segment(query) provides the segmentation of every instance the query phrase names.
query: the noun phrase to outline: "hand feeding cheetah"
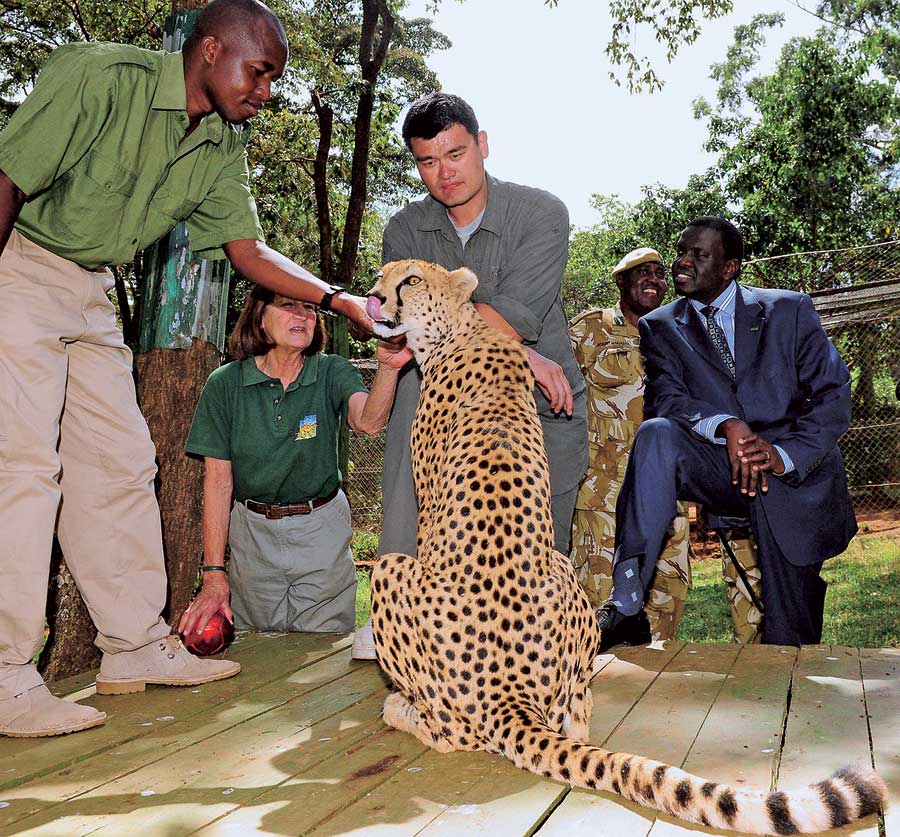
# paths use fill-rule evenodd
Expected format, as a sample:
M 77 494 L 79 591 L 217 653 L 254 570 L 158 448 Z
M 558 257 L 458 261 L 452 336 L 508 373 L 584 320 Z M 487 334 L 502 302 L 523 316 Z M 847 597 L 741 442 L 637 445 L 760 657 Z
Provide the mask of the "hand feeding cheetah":
M 378 658 L 398 690 L 384 701 L 384 721 L 439 751 L 483 750 L 510 758 L 518 767 L 576 786 L 615 792 L 631 800 L 706 826 L 763 834 L 811 833 L 834 827 L 879 810 L 886 790 L 879 775 L 850 766 L 811 787 L 788 793 L 750 791 L 708 782 L 674 767 L 627 753 L 612 753 L 586 743 L 593 700 L 589 688 L 598 635 L 592 610 L 567 559 L 553 550 L 548 468 L 533 396 L 533 380 L 523 348 L 487 325 L 469 300 L 478 280 L 467 268 L 449 272 L 436 265 L 410 260 L 387 264 L 369 296 L 368 311 L 380 336 L 404 334 L 424 374 L 411 441 L 415 483 L 419 501 L 418 558 L 396 553 L 382 557 L 372 575 L 372 615 Z

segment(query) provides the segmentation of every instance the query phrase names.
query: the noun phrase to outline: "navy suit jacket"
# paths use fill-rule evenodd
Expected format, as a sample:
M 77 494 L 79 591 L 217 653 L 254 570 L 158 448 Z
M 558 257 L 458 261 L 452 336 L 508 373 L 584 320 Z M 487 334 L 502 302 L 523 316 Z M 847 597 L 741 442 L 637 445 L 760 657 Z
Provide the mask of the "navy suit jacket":
M 640 321 L 641 349 L 646 362 L 645 416 L 667 418 L 690 426 L 703 417 L 726 413 L 742 419 L 764 439 L 785 449 L 796 469 L 783 477 L 769 476 L 767 494 L 760 493 L 750 502 L 759 503 L 782 553 L 796 566 L 808 565 L 842 553 L 857 529 L 837 441 L 850 425 L 850 377 L 848 369 L 823 330 L 809 295 L 794 292 L 738 286 L 735 313 L 735 380 L 731 378 L 696 311 L 685 297 L 645 315 Z

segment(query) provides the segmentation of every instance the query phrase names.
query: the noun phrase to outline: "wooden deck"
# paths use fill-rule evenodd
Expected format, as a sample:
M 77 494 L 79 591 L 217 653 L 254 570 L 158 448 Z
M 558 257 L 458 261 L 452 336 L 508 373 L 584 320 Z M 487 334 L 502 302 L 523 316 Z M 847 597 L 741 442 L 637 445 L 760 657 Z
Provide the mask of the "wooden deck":
M 150 688 L 140 696 L 96 697 L 90 676 L 58 684 L 55 691 L 103 709 L 111 716 L 102 728 L 53 739 L 0 739 L 0 834 L 55 835 L 252 835 L 464 835 L 568 837 L 588 835 L 673 837 L 690 831 L 711 834 L 603 794 L 585 792 L 517 770 L 503 759 L 472 753 L 436 754 L 410 736 L 385 728 L 378 714 L 388 686 L 376 664 L 351 662 L 345 636 L 242 635 L 228 652 L 245 667 L 238 678 L 193 689 Z M 780 787 L 817 780 L 850 759 L 873 762 L 888 782 L 893 804 L 882 822 L 875 816 L 833 834 L 900 837 L 900 651 L 817 646 L 802 649 L 671 643 L 598 657 L 592 742 L 668 761 L 716 781 L 770 786 L 775 776 Z

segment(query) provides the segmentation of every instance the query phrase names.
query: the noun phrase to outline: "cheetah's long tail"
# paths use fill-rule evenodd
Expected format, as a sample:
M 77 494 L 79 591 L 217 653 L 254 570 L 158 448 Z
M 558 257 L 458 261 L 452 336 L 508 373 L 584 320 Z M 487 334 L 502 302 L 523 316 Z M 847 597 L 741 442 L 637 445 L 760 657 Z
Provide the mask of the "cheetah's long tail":
M 707 781 L 670 765 L 626 753 L 613 753 L 594 746 L 577 743 L 538 723 L 524 723 L 509 731 L 505 739 L 506 755 L 520 768 L 580 787 L 614 792 L 632 801 L 670 814 L 678 818 L 710 827 L 759 834 L 777 834 L 816 833 L 840 826 L 878 811 L 881 807 L 886 793 L 885 783 L 875 771 L 851 766 L 845 767 L 818 783 L 797 790 L 766 792 L 740 789 Z

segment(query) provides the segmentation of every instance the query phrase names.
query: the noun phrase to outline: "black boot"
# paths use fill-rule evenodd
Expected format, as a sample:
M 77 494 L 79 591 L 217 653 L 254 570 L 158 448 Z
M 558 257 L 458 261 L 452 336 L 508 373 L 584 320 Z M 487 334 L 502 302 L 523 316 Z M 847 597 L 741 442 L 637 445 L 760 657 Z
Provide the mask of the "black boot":
M 598 653 L 602 653 L 614 646 L 624 644 L 634 646 L 645 645 L 651 643 L 651 633 L 649 621 L 646 613 L 643 609 L 633 616 L 624 616 L 610 603 L 606 603 L 597 612 L 597 623 L 601 633 Z

